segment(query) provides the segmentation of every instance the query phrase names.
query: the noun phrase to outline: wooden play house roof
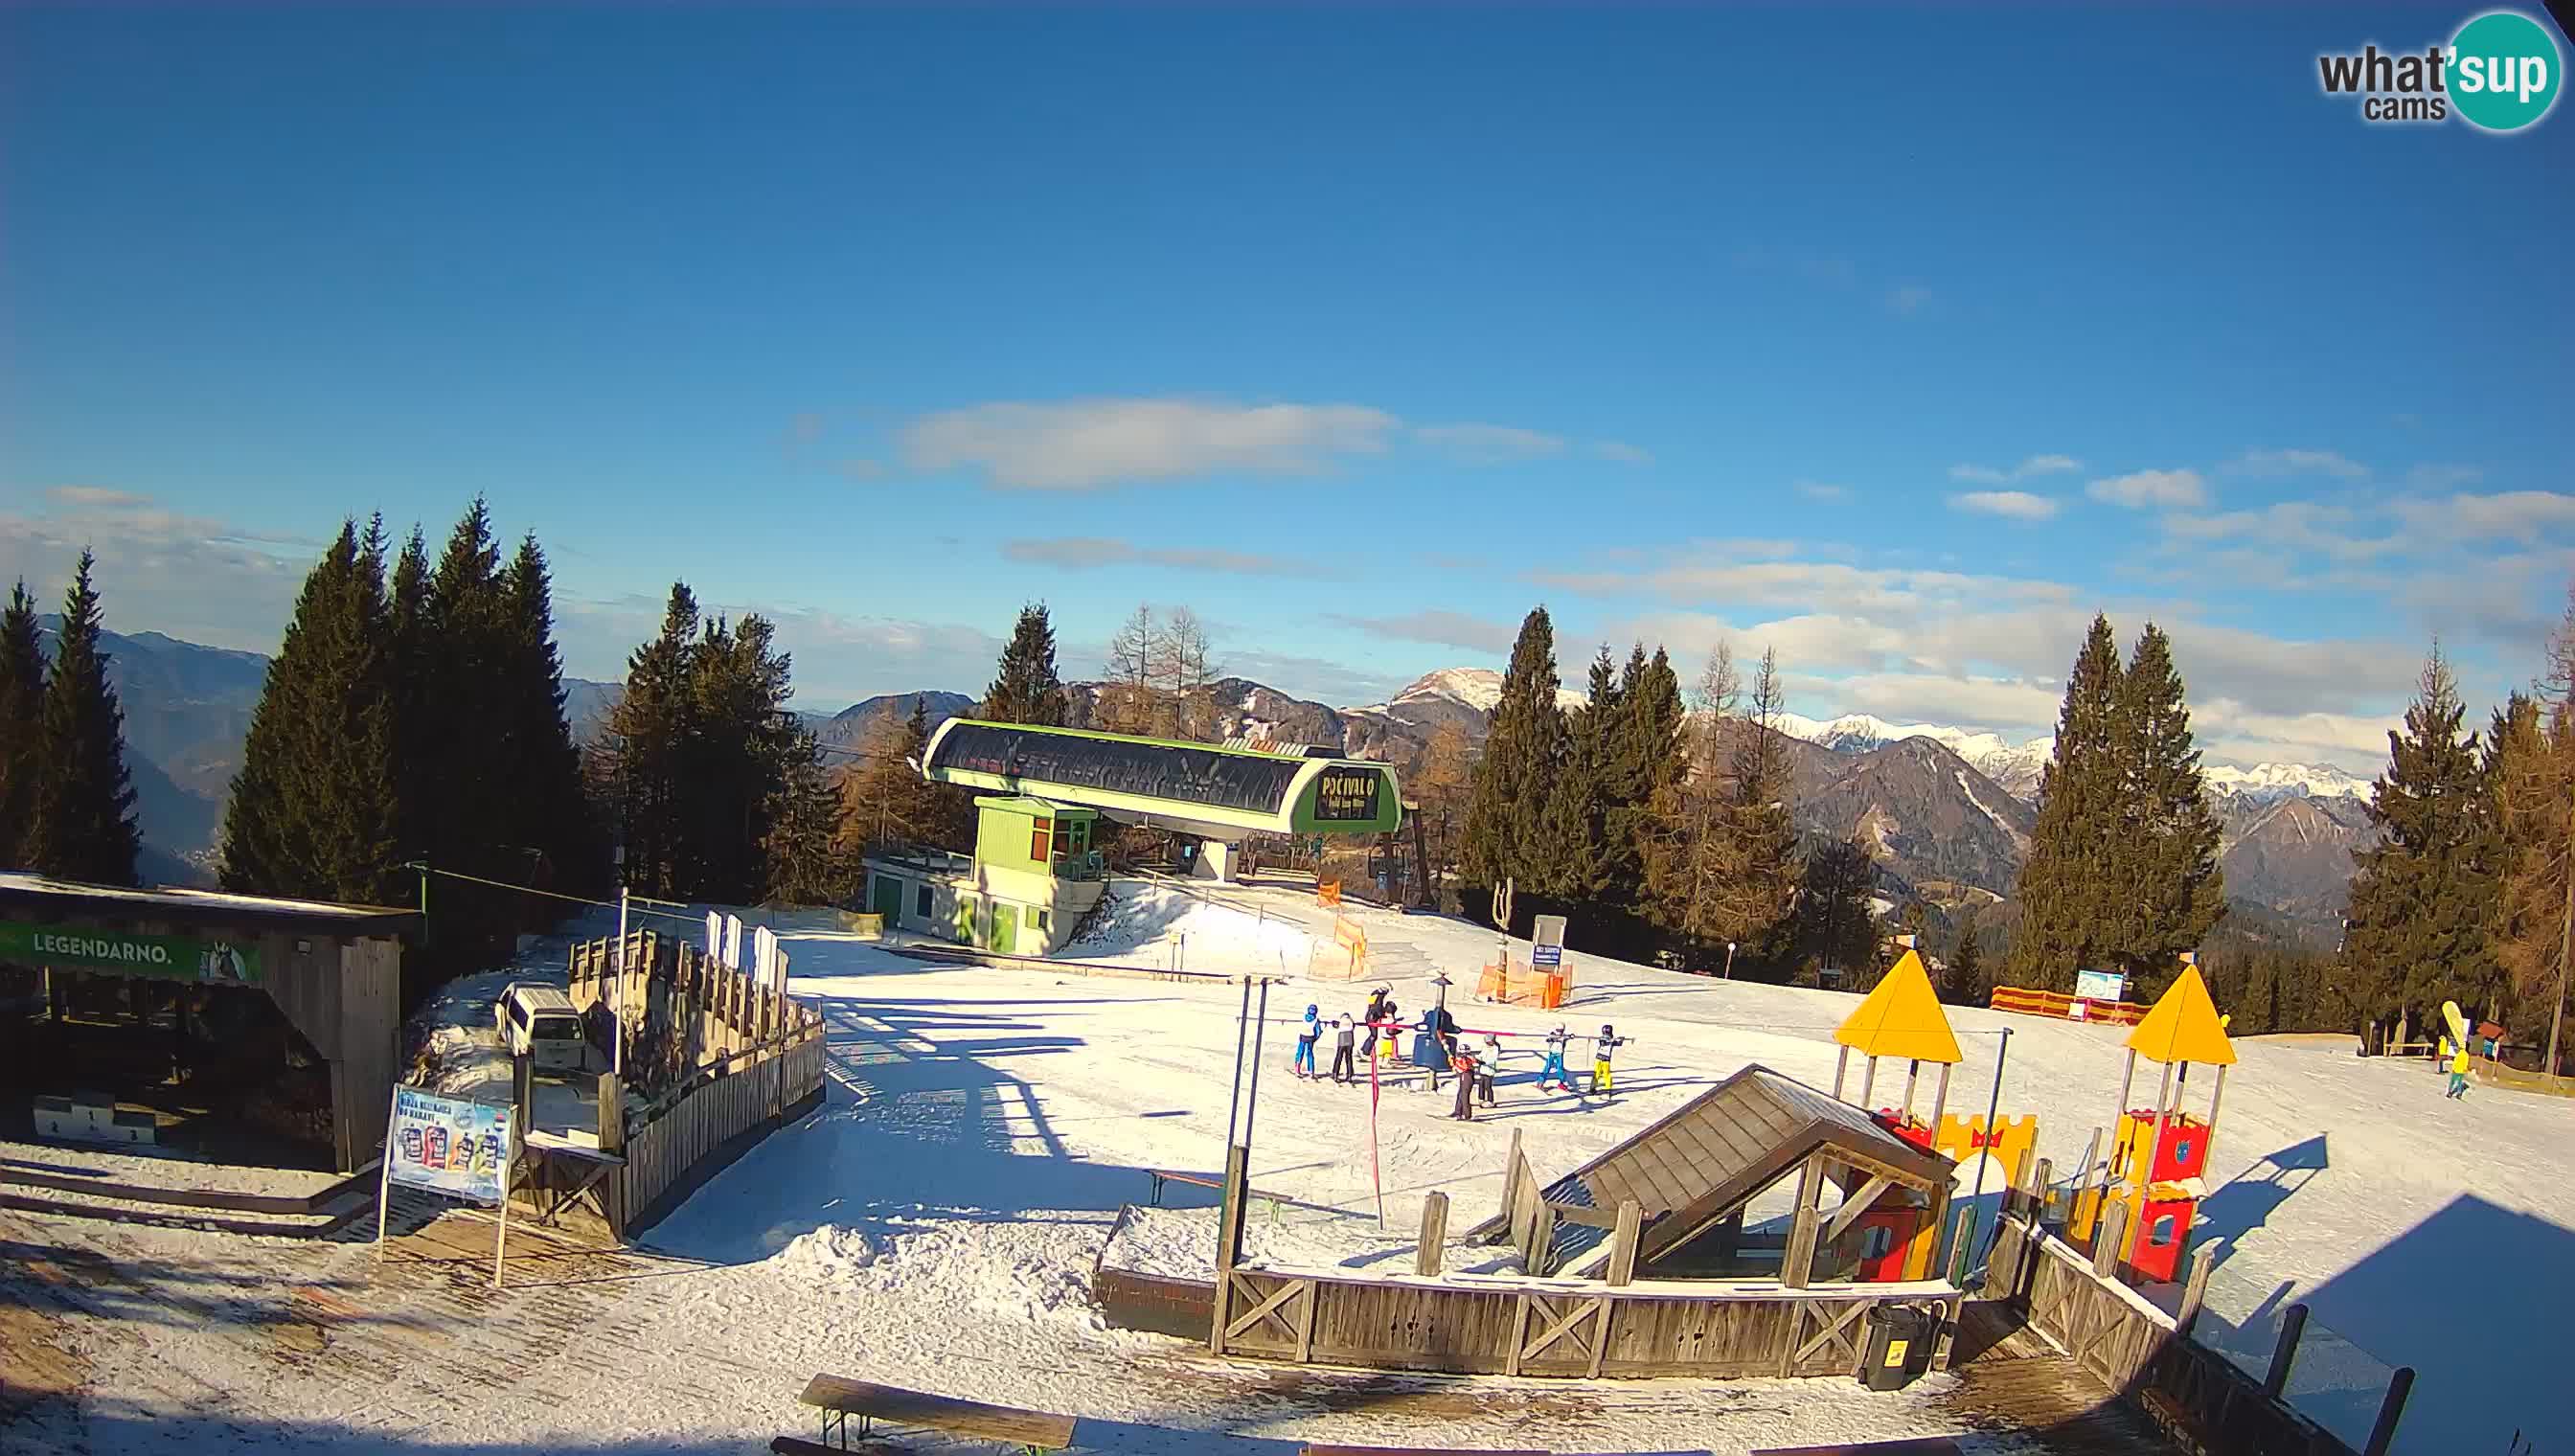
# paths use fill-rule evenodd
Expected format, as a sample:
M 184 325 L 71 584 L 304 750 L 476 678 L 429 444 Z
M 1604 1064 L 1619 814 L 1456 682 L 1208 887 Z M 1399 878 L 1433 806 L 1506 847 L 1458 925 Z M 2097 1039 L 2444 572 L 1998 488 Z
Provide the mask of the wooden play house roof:
M 1743 1206 L 1766 1187 L 1819 1153 L 1913 1190 L 1946 1189 L 1952 1176 L 1952 1161 L 1895 1136 L 1858 1108 L 1767 1068 L 1752 1064 L 1543 1190 L 1546 1203 L 1612 1212 L 1623 1200 L 1637 1201 L 1643 1219 L 1636 1251 L 1639 1264 L 1651 1264 Z M 1562 1269 L 1606 1240 L 1609 1226 L 1564 1219 L 1556 1224 L 1549 1267 Z

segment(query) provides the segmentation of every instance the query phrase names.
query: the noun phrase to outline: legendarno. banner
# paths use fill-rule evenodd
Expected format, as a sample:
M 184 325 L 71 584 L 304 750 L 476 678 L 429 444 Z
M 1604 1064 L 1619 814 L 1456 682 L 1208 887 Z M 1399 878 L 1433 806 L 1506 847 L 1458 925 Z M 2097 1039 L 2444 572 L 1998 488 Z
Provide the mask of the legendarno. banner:
M 223 940 L 114 931 L 82 927 L 0 921 L 0 961 L 36 966 L 217 983 L 260 984 L 262 979 L 257 947 Z

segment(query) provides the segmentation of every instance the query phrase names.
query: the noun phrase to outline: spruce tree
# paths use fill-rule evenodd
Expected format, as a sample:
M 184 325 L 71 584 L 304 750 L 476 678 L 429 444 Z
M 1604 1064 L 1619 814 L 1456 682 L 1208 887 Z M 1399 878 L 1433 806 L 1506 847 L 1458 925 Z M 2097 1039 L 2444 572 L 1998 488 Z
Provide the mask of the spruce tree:
M 1940 984 L 1941 998 L 1955 1004 L 1984 1005 L 1987 1001 L 1991 986 L 1987 983 L 1983 949 L 1977 923 L 1978 911 L 1971 907 L 1964 914 Z
M 627 882 L 654 897 L 680 898 L 696 885 L 699 872 L 687 823 L 690 817 L 688 768 L 698 728 L 693 680 L 701 621 L 696 599 L 684 582 L 673 584 L 660 633 L 630 655 L 624 693 L 610 715 L 602 748 L 608 802 L 624 845 Z
M 31 823 L 42 770 L 42 720 L 46 666 L 34 602 L 21 579 L 14 588 L 4 611 L 0 611 L 0 869 L 28 864 L 32 847 Z
M 393 755 L 390 641 L 381 524 L 373 523 L 362 540 L 353 521 L 345 521 L 338 538 L 308 576 L 278 654 L 270 665 L 226 809 L 221 879 L 225 887 L 240 892 L 383 903 L 398 893 L 398 784 Z
M 1568 714 L 1565 750 L 1556 774 L 1547 782 L 1540 831 L 1548 851 L 1548 870 L 1529 887 L 1573 905 L 1591 905 L 1602 897 L 1615 872 L 1615 858 L 1607 838 L 1608 820 L 1618 785 L 1618 766 L 1614 756 L 1622 710 L 1618 679 L 1608 649 L 1602 645 L 1591 667 L 1586 705 Z
M 2122 771 L 2121 830 L 2107 848 L 2115 877 L 2103 917 L 2110 957 L 2146 999 L 2158 995 L 2178 971 L 2180 954 L 2197 946 L 2224 914 L 2222 879 L 2217 860 L 2220 827 L 2206 792 L 2180 678 L 2166 636 L 2150 622 L 2144 629 L 2121 677 L 2114 707 L 2112 741 Z
M 1040 603 L 1022 607 L 1011 637 L 1001 655 L 997 675 L 981 707 L 979 716 L 989 722 L 1065 727 L 1069 700 L 1057 672 L 1055 637 L 1048 608 Z
M 2360 1020 L 2405 1013 L 2417 1024 L 2428 1024 L 2444 999 L 2484 1012 L 2497 1004 L 2506 984 L 2488 938 L 2500 900 L 2496 866 L 2501 854 L 2476 733 L 2462 730 L 2463 712 L 2450 671 L 2435 648 L 2425 666 L 2402 729 L 2389 732 L 2390 767 L 2375 781 L 2369 811 L 2378 842 L 2355 855 L 2359 869 L 2351 884 L 2346 952 Z
M 2068 677 L 2052 757 L 2042 774 L 2038 815 L 2016 890 L 2020 915 L 2004 970 L 2011 984 L 2038 989 L 2071 990 L 2075 970 L 2096 965 L 2101 955 L 2117 947 L 2107 932 L 2123 889 L 2118 870 L 2118 836 L 2125 831 L 2126 775 L 2118 748 L 2116 728 L 2124 674 L 2107 616 L 2096 616 Z
M 444 694 L 437 691 L 429 618 L 430 565 L 422 530 L 415 524 L 392 571 L 389 590 L 388 660 L 390 713 L 397 802 L 397 842 L 401 856 L 415 860 L 427 857 L 432 829 L 429 812 L 437 794 L 438 765 L 449 731 L 447 715 L 452 707 Z
M 840 833 L 839 795 L 813 732 L 800 724 L 788 733 L 782 746 L 779 775 L 763 811 L 767 829 L 763 844 L 764 901 L 800 905 L 841 904 L 854 893 L 858 873 L 856 856 L 849 852 Z
M 1556 859 L 1541 830 L 1548 789 L 1567 754 L 1566 718 L 1559 704 L 1551 620 L 1543 606 L 1528 613 L 1516 639 L 1482 753 L 1478 760 L 1460 849 L 1465 882 L 1487 891 L 1500 887 L 1506 878 L 1533 890 L 1552 880 Z
M 1850 839 L 1818 843 L 1805 858 L 1798 897 L 1789 928 L 1790 952 L 1796 965 L 1807 970 L 1838 969 L 1847 983 L 1869 977 L 1878 939 L 1870 901 L 1876 883 L 1875 864 L 1865 847 Z
M 85 548 L 65 600 L 61 626 L 47 679 L 40 726 L 43 769 L 36 788 L 31 859 L 35 867 L 54 877 L 110 885 L 136 885 L 140 837 L 133 811 L 136 796 L 124 762 L 121 708 L 107 677 L 108 660 L 101 648 L 101 606 L 92 582 L 94 555 Z
M 533 532 L 523 538 L 500 583 L 502 612 L 501 675 L 497 685 L 506 739 L 501 769 L 509 783 L 507 808 L 516 842 L 538 849 L 558 884 L 583 891 L 601 890 L 604 857 L 582 780 L 581 756 L 566 717 L 562 667 L 554 636 L 550 569 Z
M 700 874 L 693 896 L 720 901 L 744 901 L 758 897 L 773 876 L 770 823 L 799 763 L 801 727 L 786 706 L 791 692 L 791 659 L 774 648 L 774 626 L 759 614 L 748 614 L 735 624 L 720 618 L 703 626 L 694 656 L 691 685 L 697 729 L 688 744 L 686 785 L 692 811 L 685 821 Z
M 1645 844 L 1653 833 L 1653 804 L 1682 769 L 1686 752 L 1679 739 L 1684 713 L 1677 678 L 1660 646 L 1649 660 L 1637 643 L 1621 673 L 1617 689 L 1619 710 L 1609 731 L 1602 850 L 1609 896 L 1618 909 L 1633 914 L 1647 914 L 1651 897 L 1644 882 Z

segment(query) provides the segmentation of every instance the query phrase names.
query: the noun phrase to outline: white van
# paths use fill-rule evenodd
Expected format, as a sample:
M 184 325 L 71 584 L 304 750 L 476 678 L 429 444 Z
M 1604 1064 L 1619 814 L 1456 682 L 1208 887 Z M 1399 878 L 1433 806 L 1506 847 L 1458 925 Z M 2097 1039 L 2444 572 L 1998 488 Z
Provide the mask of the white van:
M 527 1053 L 535 1070 L 576 1071 L 582 1070 L 589 1045 L 580 1015 L 563 989 L 542 983 L 513 982 L 503 990 L 496 1013 L 503 1047 L 512 1054 Z

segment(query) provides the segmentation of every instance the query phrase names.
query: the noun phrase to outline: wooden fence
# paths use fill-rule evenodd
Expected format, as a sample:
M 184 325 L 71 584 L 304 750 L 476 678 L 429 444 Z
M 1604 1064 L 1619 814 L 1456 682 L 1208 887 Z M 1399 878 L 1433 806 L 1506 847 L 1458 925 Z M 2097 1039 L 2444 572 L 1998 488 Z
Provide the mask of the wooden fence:
M 2355 1456 L 2353 1447 L 2292 1408 L 2278 1394 L 2296 1347 L 2293 1333 L 2275 1356 L 2272 1379 L 2257 1379 L 2190 1336 L 2207 1267 L 2197 1263 L 2177 1314 L 2166 1314 L 2109 1274 L 2096 1272 L 2087 1256 L 2043 1227 L 2022 1202 L 2000 1222 L 1982 1290 L 1984 1297 L 2008 1300 L 2025 1313 L 2029 1322 L 2117 1397 L 2133 1400 L 2168 1433 L 2209 1456 Z M 2402 1371 L 2369 1452 L 2378 1456 L 2393 1431 L 2412 1374 Z
M 606 1007 L 628 1034 L 627 1081 L 601 1079 L 623 1115 L 604 1115 L 599 1146 L 609 1157 L 579 1148 L 530 1149 L 533 1155 L 516 1193 L 553 1212 L 574 1195 L 588 1193 L 614 1236 L 624 1240 L 654 1223 L 777 1126 L 802 1116 L 821 1101 L 825 1074 L 825 1027 L 819 1012 L 705 955 L 696 945 L 646 931 L 629 934 L 622 963 L 614 936 L 577 945 L 571 951 L 571 998 L 586 1016 Z
M 1996 985 L 1990 994 L 1989 1005 L 1996 1010 L 2053 1017 L 2059 1019 L 2080 1019 L 2116 1025 L 2133 1025 L 2144 1017 L 2150 1007 L 2132 1002 L 2094 1000 L 2041 990 Z M 2078 1005 L 2083 1008 L 2079 1017 L 2073 1010 Z
M 1495 1277 L 1468 1284 L 1404 1275 L 1340 1276 L 1322 1271 L 1235 1268 L 1218 1276 L 1232 1281 L 1221 1307 L 1225 1326 L 1215 1342 L 1220 1353 L 1297 1363 L 1519 1376 L 1600 1377 L 1725 1377 L 1848 1376 L 1858 1370 L 1865 1342 L 1867 1310 L 1899 1305 L 1929 1312 L 1944 1330 L 1953 1322 L 1958 1295 L 1946 1285 L 1832 1285 L 1808 1289 L 1720 1287 L 1661 1281 L 1624 1285 Z M 1134 1311 L 1139 1326 L 1162 1327 L 1187 1307 L 1175 1288 L 1159 1287 L 1153 1305 Z M 1111 1302 L 1113 1323 L 1125 1312 Z

